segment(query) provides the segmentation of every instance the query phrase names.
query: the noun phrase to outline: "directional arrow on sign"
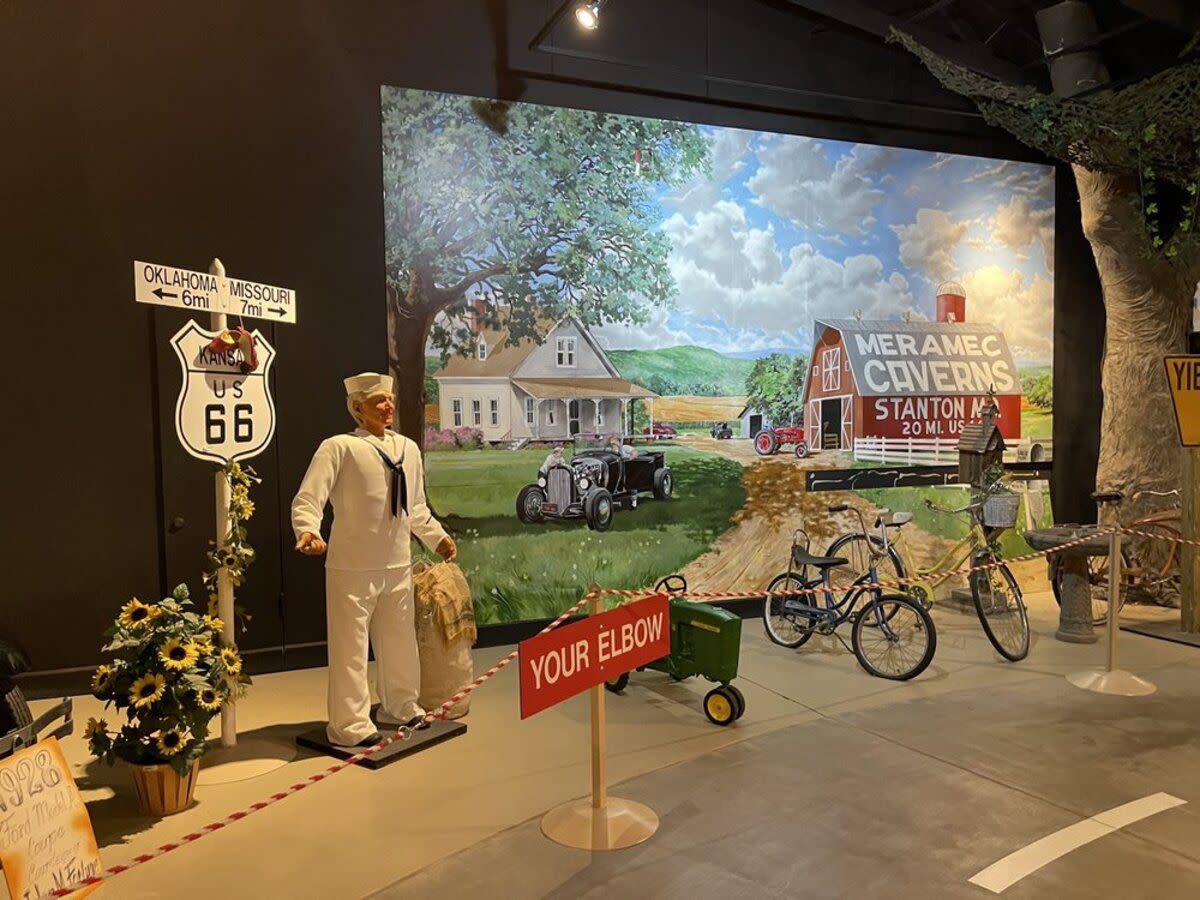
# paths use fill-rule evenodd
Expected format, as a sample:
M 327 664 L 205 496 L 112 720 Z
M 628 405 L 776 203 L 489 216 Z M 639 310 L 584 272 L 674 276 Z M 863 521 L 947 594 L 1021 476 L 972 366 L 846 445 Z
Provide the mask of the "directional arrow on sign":
M 158 288 L 150 292 L 162 300 L 167 297 L 174 298 L 180 296 L 176 293 L 168 292 L 161 288 Z
M 220 315 L 231 315 L 291 323 L 296 323 L 296 292 L 292 289 L 226 277 L 222 268 L 219 274 L 199 272 L 158 264 L 134 261 L 135 299 L 140 302 Z
M 274 308 L 268 308 L 270 312 L 281 317 L 286 316 L 287 310 L 281 307 L 276 307 Z

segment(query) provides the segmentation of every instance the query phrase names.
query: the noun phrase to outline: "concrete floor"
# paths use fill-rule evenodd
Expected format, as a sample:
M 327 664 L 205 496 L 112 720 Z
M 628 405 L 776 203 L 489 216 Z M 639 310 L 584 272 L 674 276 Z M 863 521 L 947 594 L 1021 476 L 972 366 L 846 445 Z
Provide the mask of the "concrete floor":
M 1055 642 L 1052 600 L 1033 596 L 1035 636 L 1029 659 L 1017 665 L 1000 663 L 972 617 L 939 612 L 939 654 L 925 676 L 904 685 L 872 679 L 831 639 L 794 653 L 767 643 L 756 619 L 745 622 L 740 685 L 747 698 L 747 715 L 731 728 L 715 728 L 698 711 L 704 686 L 645 672 L 609 704 L 612 794 L 648 803 L 663 819 L 659 833 L 640 848 L 595 855 L 561 848 L 542 838 L 537 825 L 544 810 L 587 791 L 586 700 L 581 697 L 520 723 L 514 673 L 506 672 L 475 695 L 467 736 L 378 772 L 349 770 L 235 825 L 112 880 L 100 897 L 210 897 L 217 882 L 224 897 L 454 897 L 482 891 L 497 897 L 649 896 L 986 897 L 990 893 L 967 882 L 971 875 L 1030 842 L 1107 809 L 1163 791 L 1188 803 L 1123 828 L 1061 857 L 1004 892 L 1012 897 L 1192 897 L 1200 887 L 1200 653 L 1194 648 L 1130 634 L 1122 635 L 1123 664 L 1159 685 L 1148 699 L 1120 699 L 1079 692 L 1061 676 L 1102 661 L 1102 648 Z M 302 758 L 275 772 L 231 784 L 201 786 L 195 808 L 157 823 L 137 817 L 124 773 L 86 764 L 77 736 L 65 745 L 80 774 L 106 864 L 117 864 L 297 781 L 328 764 L 318 757 Z M 260 678 L 239 713 L 242 731 L 282 742 L 321 716 L 323 671 L 313 670 Z M 503 651 L 481 651 L 476 665 L 487 665 Z

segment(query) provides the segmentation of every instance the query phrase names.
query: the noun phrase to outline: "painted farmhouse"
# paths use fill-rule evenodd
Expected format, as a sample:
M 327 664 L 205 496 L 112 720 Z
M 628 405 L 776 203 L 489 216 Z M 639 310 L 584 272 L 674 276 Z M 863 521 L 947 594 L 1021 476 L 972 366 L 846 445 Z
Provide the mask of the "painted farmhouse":
M 936 322 L 903 322 L 856 320 L 816 321 L 812 360 L 804 391 L 806 439 L 813 448 L 854 450 L 861 439 L 957 439 L 966 424 L 978 421 L 989 389 L 995 390 L 999 412 L 998 424 L 1005 439 L 1020 439 L 1021 387 L 1016 367 L 1003 332 L 994 325 L 965 323 L 965 294 L 959 284 L 947 283 L 938 288 Z
M 526 338 L 510 346 L 507 328 L 476 328 L 476 349 L 470 357 L 455 357 L 433 375 L 438 384 L 440 424 L 444 428 L 469 427 L 479 429 L 488 442 L 568 439 L 577 434 L 624 433 L 629 401 L 656 397 L 651 391 L 623 379 L 584 325 L 571 315 L 552 325 L 541 344 Z

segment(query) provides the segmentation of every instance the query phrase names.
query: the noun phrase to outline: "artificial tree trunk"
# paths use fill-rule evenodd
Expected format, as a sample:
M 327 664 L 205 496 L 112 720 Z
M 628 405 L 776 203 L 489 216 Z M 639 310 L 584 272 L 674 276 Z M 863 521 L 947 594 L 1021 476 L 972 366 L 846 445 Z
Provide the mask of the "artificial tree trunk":
M 1164 355 L 1185 352 L 1192 300 L 1200 272 L 1194 261 L 1170 260 L 1151 247 L 1141 209 L 1142 198 L 1136 179 L 1097 173 L 1075 166 L 1084 233 L 1091 244 L 1102 286 L 1106 315 L 1106 333 L 1102 375 L 1103 404 L 1100 451 L 1096 482 L 1098 489 L 1123 491 L 1126 498 L 1119 511 L 1123 521 L 1175 504 L 1171 498 L 1133 497 L 1140 490 L 1170 491 L 1180 486 L 1182 455 L 1163 360 Z M 1151 563 L 1164 561 L 1170 547 L 1163 542 L 1153 541 L 1139 550 Z

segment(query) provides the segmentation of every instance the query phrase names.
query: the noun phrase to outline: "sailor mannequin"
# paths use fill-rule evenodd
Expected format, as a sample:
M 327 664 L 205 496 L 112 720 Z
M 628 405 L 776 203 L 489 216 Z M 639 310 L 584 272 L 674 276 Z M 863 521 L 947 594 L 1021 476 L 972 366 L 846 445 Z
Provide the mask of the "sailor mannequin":
M 329 438 L 319 445 L 292 504 L 292 522 L 299 552 L 313 556 L 327 552 L 320 528 L 327 501 L 334 509 L 326 566 L 326 603 L 329 667 L 327 736 L 331 742 L 342 746 L 369 745 L 380 738 L 371 720 L 367 669 L 369 640 L 377 661 L 378 723 L 388 726 L 411 724 L 425 713 L 418 704 L 420 668 L 415 628 L 410 540 L 413 535 L 448 562 L 456 557 L 456 545 L 433 516 L 426 503 L 422 457 L 416 443 L 389 430 L 393 418 L 392 377 L 365 372 L 345 380 L 348 408 L 359 426 L 354 432 Z

